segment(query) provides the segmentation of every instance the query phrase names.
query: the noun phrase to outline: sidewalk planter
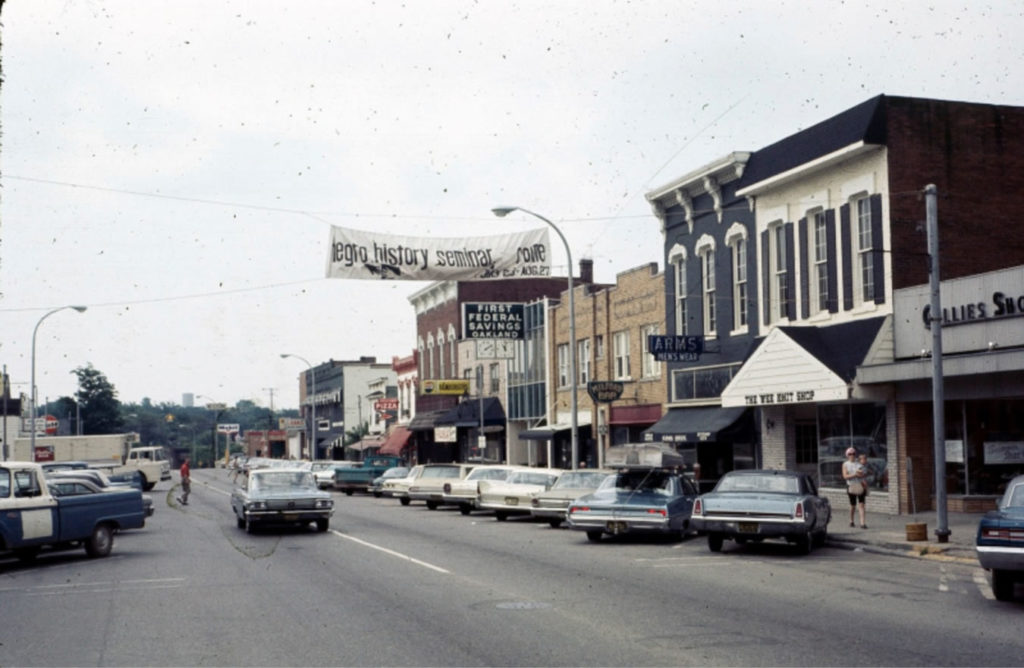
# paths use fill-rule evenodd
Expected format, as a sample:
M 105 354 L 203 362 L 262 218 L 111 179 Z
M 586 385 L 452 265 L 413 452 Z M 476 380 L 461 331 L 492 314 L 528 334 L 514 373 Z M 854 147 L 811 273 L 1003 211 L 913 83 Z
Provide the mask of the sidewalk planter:
M 927 541 L 927 523 L 908 523 L 906 526 L 906 537 L 907 541 Z

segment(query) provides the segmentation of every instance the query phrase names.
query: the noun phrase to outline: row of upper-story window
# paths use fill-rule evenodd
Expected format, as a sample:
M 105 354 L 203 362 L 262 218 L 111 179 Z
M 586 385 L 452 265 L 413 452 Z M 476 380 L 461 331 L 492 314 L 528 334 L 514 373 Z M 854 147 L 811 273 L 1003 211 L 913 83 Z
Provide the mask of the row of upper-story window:
M 639 335 L 641 356 L 639 368 L 641 380 L 661 377 L 661 366 L 648 351 L 648 337 L 660 334 L 665 327 L 660 322 L 640 326 L 635 332 L 623 330 L 612 333 L 612 360 L 611 375 L 613 380 L 632 380 L 634 371 L 634 360 L 631 354 L 631 335 Z M 593 378 L 591 365 L 605 358 L 605 343 L 603 335 L 596 335 L 592 338 L 578 339 L 576 347 L 576 385 L 584 386 Z M 569 343 L 561 343 L 556 346 L 557 380 L 557 388 L 569 388 L 571 376 L 569 358 Z
M 443 378 L 458 378 L 457 351 L 458 338 L 453 324 L 449 324 L 447 328 L 447 336 L 443 328 L 438 328 L 437 333 L 428 333 L 426 340 L 421 336 L 417 339 L 418 359 L 418 374 L 420 378 L 438 379 Z
M 812 318 L 821 313 L 836 313 L 841 308 L 848 311 L 863 304 L 884 302 L 885 282 L 882 251 L 881 196 L 863 193 L 839 207 L 839 223 L 837 231 L 836 209 L 812 208 L 796 223 L 778 220 L 768 223 L 760 236 L 761 284 L 755 297 L 759 297 L 761 322 L 765 327 L 778 322 Z M 752 310 L 749 261 L 751 257 L 747 227 L 736 222 L 727 229 L 724 239 L 729 265 L 730 284 L 726 295 L 719 294 L 716 279 L 719 269 L 716 239 L 708 234 L 701 235 L 694 244 L 692 258 L 686 246 L 677 244 L 669 250 L 668 259 L 673 268 L 674 281 L 673 290 L 675 332 L 719 337 L 720 305 L 724 298 L 731 307 L 733 328 L 723 334 L 740 335 L 747 333 Z M 689 285 L 687 267 L 690 262 L 699 262 L 699 271 L 689 273 L 698 277 L 698 285 Z M 692 331 L 695 314 L 700 316 L 698 331 Z M 797 297 L 800 301 L 800 313 L 796 308 Z

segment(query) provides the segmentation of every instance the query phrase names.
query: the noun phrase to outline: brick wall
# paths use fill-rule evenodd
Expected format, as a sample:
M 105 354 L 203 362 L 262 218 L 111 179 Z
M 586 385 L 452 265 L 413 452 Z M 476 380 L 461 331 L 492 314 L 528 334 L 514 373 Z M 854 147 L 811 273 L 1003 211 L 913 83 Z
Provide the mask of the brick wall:
M 937 185 L 941 275 L 947 279 L 1024 264 L 1024 236 L 1005 232 L 1015 228 L 1024 206 L 1024 108 L 909 98 L 887 98 L 887 114 L 891 234 L 893 257 L 893 289 L 928 283 L 926 259 L 919 254 L 927 252 L 925 203 L 919 194 L 928 183 Z M 993 250 L 998 238 L 998 253 Z

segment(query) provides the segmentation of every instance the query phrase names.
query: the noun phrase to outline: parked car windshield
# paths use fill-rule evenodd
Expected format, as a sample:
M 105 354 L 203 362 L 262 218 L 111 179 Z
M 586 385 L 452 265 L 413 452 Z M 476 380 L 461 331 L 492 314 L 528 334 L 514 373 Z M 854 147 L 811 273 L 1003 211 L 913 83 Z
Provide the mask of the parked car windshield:
M 460 469 L 458 466 L 431 466 L 426 468 L 425 468 L 421 477 L 424 478 L 458 478 Z
M 668 471 L 662 471 L 635 470 L 637 471 L 624 471 L 616 474 L 603 483 L 601 489 L 607 491 L 611 490 L 621 493 L 632 493 L 636 492 L 651 493 L 667 496 L 673 494 L 672 476 Z
M 1024 507 L 1024 479 L 1020 479 L 1017 483 L 1008 488 L 1003 505 L 1004 508 L 1009 507 Z
M 571 489 L 584 489 L 597 488 L 610 474 L 605 471 L 577 471 L 563 473 L 552 489 L 568 488 Z
M 387 470 L 383 473 L 381 477 L 386 479 L 395 478 L 399 478 L 407 476 L 410 470 L 406 467 L 395 467 Z
M 527 484 L 547 486 L 553 484 L 558 478 L 557 474 L 534 472 L 517 472 L 512 474 L 507 478 L 507 482 L 514 484 Z
M 714 491 L 721 492 L 755 492 L 796 493 L 800 492 L 799 480 L 793 476 L 765 475 L 737 475 L 731 476 L 727 475 L 721 479 Z
M 296 487 L 310 487 L 315 486 L 309 472 L 299 471 L 294 472 L 276 471 L 266 471 L 254 474 L 251 478 L 251 489 L 268 490 L 275 490 L 288 489 Z
M 466 479 L 469 480 L 505 480 L 509 474 L 509 469 L 474 468 L 468 475 Z

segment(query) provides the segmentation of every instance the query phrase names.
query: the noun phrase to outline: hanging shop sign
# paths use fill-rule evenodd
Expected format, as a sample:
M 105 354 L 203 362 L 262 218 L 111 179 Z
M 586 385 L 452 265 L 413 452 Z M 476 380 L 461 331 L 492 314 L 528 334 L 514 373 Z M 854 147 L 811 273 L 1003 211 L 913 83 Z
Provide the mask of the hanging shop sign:
M 588 394 L 593 401 L 601 403 L 610 403 L 620 398 L 624 389 L 624 383 L 620 381 L 591 381 L 587 383 L 587 390 Z
M 422 381 L 421 386 L 421 394 L 426 395 L 462 395 L 469 392 L 470 385 L 470 381 L 466 380 L 437 380 L 427 379 Z
M 696 335 L 648 335 L 648 351 L 657 361 L 666 362 L 692 362 L 699 361 L 701 355 L 704 351 L 705 336 Z

